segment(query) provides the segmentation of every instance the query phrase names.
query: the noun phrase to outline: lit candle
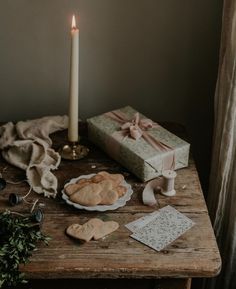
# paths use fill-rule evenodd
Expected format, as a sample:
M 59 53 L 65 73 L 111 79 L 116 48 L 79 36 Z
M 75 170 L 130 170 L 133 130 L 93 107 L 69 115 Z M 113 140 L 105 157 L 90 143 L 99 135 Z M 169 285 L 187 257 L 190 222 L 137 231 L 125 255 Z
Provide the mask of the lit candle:
M 69 115 L 68 134 L 68 138 L 70 142 L 77 142 L 78 140 L 78 115 L 79 93 L 79 30 L 76 26 L 75 16 L 73 15 L 72 21 L 71 36 L 71 49 L 70 72 L 70 85 L 69 108 Z

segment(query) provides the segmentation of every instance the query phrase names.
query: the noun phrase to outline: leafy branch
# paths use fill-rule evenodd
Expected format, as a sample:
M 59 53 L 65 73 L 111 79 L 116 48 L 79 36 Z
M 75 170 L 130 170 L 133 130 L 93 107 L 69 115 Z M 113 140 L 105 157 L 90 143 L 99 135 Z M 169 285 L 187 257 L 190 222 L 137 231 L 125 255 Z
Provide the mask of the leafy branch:
M 26 264 L 29 260 L 30 256 L 32 255 L 32 251 L 36 249 L 36 244 L 38 241 L 42 241 L 47 245 L 50 238 L 41 233 L 39 224 L 32 223 L 32 218 L 13 214 L 9 211 L 5 211 L 7 212 L 0 213 L 0 289 L 5 285 L 10 286 L 15 286 L 20 283 L 24 283 L 28 282 L 25 279 L 24 274 L 19 271 L 19 264 Z

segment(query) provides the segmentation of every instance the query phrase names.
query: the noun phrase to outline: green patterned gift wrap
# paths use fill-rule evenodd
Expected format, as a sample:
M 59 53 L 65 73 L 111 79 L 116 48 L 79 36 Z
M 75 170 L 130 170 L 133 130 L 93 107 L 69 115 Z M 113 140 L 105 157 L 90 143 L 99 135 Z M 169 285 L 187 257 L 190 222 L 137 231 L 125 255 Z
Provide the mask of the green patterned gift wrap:
M 161 175 L 163 170 L 168 169 L 172 169 L 176 170 L 188 166 L 188 163 L 190 144 L 171 133 L 156 123 L 147 118 L 143 115 L 139 113 L 130 106 L 126 106 L 126 107 L 88 119 L 88 129 L 89 139 L 107 153 L 114 159 L 125 167 L 143 181 L 147 181 Z

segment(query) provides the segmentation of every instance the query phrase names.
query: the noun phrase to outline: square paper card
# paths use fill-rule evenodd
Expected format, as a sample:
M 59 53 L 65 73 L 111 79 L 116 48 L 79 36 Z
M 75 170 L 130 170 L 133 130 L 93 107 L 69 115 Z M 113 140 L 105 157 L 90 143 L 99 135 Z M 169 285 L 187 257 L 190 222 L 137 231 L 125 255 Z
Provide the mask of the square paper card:
M 138 231 L 138 230 L 146 225 L 152 220 L 159 214 L 161 210 L 157 211 L 155 211 L 144 216 L 129 223 L 124 226 L 130 230 L 130 231 L 134 233 L 134 232 Z
M 171 243 L 188 230 L 194 225 L 194 222 L 187 217 L 170 206 L 166 206 L 158 211 L 149 215 L 149 222 L 147 222 L 147 218 L 144 222 L 141 222 L 142 226 L 136 224 L 134 233 L 130 236 L 137 240 L 158 251 L 162 250 L 166 246 Z

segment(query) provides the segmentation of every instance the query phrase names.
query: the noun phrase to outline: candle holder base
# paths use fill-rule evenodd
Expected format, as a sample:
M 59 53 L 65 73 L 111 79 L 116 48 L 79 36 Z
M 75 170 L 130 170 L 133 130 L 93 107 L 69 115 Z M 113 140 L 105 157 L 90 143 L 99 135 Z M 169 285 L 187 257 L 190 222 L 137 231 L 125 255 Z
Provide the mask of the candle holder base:
M 84 158 L 88 154 L 89 150 L 87 147 L 81 145 L 80 146 L 78 142 L 71 142 L 65 145 L 60 149 L 59 148 L 59 153 L 63 159 L 70 160 L 76 160 Z

